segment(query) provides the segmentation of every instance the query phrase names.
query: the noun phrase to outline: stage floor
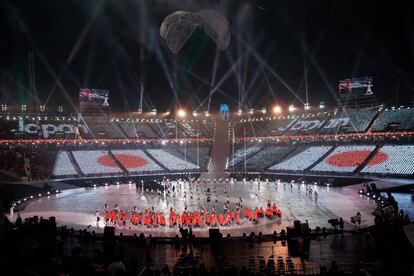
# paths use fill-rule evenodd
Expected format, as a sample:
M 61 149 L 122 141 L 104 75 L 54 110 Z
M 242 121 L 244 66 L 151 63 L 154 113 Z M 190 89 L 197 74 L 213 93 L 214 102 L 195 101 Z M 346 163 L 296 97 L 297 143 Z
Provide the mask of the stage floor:
M 66 190 L 59 194 L 33 200 L 20 213 L 23 218 L 36 215 L 47 218 L 51 216 L 56 217 L 57 224 L 80 229 L 88 228 L 97 232 L 103 232 L 104 225 L 103 220 L 97 225 L 95 212 L 99 211 L 102 216 L 104 212 L 104 204 L 107 203 L 110 209 L 118 203 L 119 209 L 132 210 L 133 206 L 137 206 L 138 210 L 154 207 L 158 211 L 163 211 L 168 220 L 170 206 L 180 213 L 186 206 L 190 212 L 202 208 L 209 212 L 214 205 L 218 212 L 223 212 L 224 203 L 227 199 L 225 195 L 225 189 L 229 195 L 230 209 L 235 209 L 237 201 L 242 198 L 244 208 L 266 207 L 268 199 L 275 203 L 282 212 L 282 218 L 272 219 L 261 218 L 258 225 L 254 225 L 244 218 L 240 226 L 220 227 L 220 231 L 225 235 L 240 236 L 245 232 L 248 236 L 250 232 L 269 234 L 276 230 L 278 233 L 287 227 L 293 225 L 294 220 L 308 221 L 311 228 L 320 227 L 330 228 L 329 219 L 342 217 L 345 223 L 345 229 L 355 229 L 354 225 L 350 223 L 350 217 L 355 215 L 359 211 L 362 216 L 361 227 L 372 225 L 374 218 L 371 214 L 376 205 L 374 201 L 358 194 L 358 189 L 352 186 L 344 187 L 336 187 L 318 186 L 310 184 L 266 182 L 207 183 L 193 184 L 190 191 L 189 183 L 182 183 L 181 189 L 176 192 L 176 196 L 152 193 L 138 188 L 133 184 L 126 184 Z M 179 229 L 166 227 L 148 228 L 141 226 L 133 226 L 128 223 L 125 227 L 118 226 L 115 232 L 127 235 L 132 235 L 136 233 L 152 234 L 152 236 L 174 236 L 179 233 Z M 203 227 L 192 231 L 198 237 L 208 237 L 208 227 Z M 310 187 L 318 192 L 318 199 L 308 193 L 306 187 Z M 205 191 L 206 187 L 211 189 L 211 202 L 207 202 Z M 12 219 L 16 218 L 16 213 Z

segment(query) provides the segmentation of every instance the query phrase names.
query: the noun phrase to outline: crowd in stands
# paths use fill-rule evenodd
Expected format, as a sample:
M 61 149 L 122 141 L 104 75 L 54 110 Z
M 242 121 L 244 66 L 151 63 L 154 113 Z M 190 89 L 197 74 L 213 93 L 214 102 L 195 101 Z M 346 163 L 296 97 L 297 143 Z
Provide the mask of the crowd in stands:
M 189 161 L 179 158 L 163 149 L 148 149 L 147 152 L 152 156 L 166 168 L 171 171 L 180 171 L 197 170 L 200 168 L 198 165 L 194 164 Z
M 405 176 L 414 174 L 414 146 L 408 145 L 384 145 L 376 154 L 373 158 L 375 159 L 377 155 L 378 156 L 384 156 L 384 161 L 380 163 L 369 162 L 361 171 L 361 173 L 370 173 L 388 175 L 405 175 Z
M 1 176 L 3 180 L 17 180 L 24 176 L 27 177 L 25 166 L 25 152 L 23 147 L 3 147 L 0 151 L 0 165 L 1 163 L 0 170 Z
M 160 171 L 164 170 L 158 165 L 150 158 L 145 154 L 143 150 L 114 150 L 110 151 L 113 153 L 115 159 L 117 159 L 120 163 L 129 173 L 147 172 Z M 137 162 L 136 157 L 141 158 L 137 161 L 141 160 L 145 163 L 140 166 L 136 166 L 135 163 Z
M 56 160 L 52 174 L 54 176 L 73 176 L 77 175 L 77 173 L 71 161 L 67 151 L 59 151 L 57 155 Z
M 329 134 L 339 134 L 366 133 L 373 125 L 371 131 L 375 132 L 394 131 L 407 131 L 414 130 L 414 108 L 399 108 L 397 109 L 390 109 L 379 111 L 368 111 L 370 110 L 358 111 L 324 112 L 313 114 L 293 115 L 273 117 L 254 117 L 243 119 L 236 123 L 234 129 L 236 138 L 251 137 L 260 137 L 307 135 L 311 136 L 318 134 L 322 135 Z
M 68 141 L 45 143 L 37 143 L 5 144 L 0 145 L 0 173 L 2 180 L 11 181 L 48 179 L 52 177 L 57 178 L 89 176 L 110 176 L 130 174 L 135 175 L 168 171 L 180 172 L 191 171 L 206 171 L 209 163 L 211 148 L 211 142 L 188 142 L 184 144 L 178 143 L 145 142 L 141 143 L 129 142 L 86 142 L 79 140 L 73 143 Z M 156 157 L 148 153 L 147 149 L 154 149 L 153 153 Z
M 260 144 L 256 143 L 249 143 L 249 145 L 245 147 L 243 144 L 238 144 L 239 148 L 235 149 L 234 153 L 231 157 L 229 163 L 228 161 L 228 166 L 229 168 L 238 166 L 239 164 L 239 167 L 243 166 L 244 162 L 244 160 L 255 154 L 260 151 L 262 147 Z
M 388 109 L 383 111 L 379 117 L 375 122 L 372 128 L 372 131 L 378 131 L 397 130 L 401 131 L 414 130 L 414 108 L 399 108 L 397 109 Z
M 183 120 L 161 119 L 112 119 L 106 116 L 100 117 L 82 117 L 77 119 L 70 117 L 57 117 L 54 119 L 47 117 L 32 117 L 31 116 L 0 116 L 0 139 L 73 139 L 77 138 L 90 139 L 123 139 L 127 138 L 132 139 L 163 139 L 212 138 L 214 131 L 214 123 L 210 120 Z
M 303 171 L 309 167 L 317 161 L 330 150 L 333 146 L 311 146 L 307 147 L 299 148 L 297 153 L 281 162 L 276 164 L 269 168 L 269 170 L 274 171 Z
M 375 145 L 343 145 L 337 147 L 327 156 L 319 163 L 310 170 L 314 171 L 337 172 L 344 173 L 351 173 L 355 171 L 368 157 L 371 153 L 376 147 Z
M 246 153 L 246 170 L 258 172 L 262 172 L 272 165 L 278 162 L 295 148 L 292 146 L 282 146 L 268 145 L 255 152 L 248 154 L 249 153 L 243 151 L 243 148 L 237 150 L 239 162 L 232 166 L 232 162 L 229 162 L 228 171 L 244 171 L 244 154 Z M 234 157 L 233 161 L 237 160 Z
M 108 154 L 108 151 L 72 151 L 72 153 L 83 174 L 88 175 L 92 175 L 121 173 L 123 171 L 119 167 L 115 165 L 111 166 L 112 165 L 106 165 L 100 162 L 99 158 L 105 157 L 111 160 Z

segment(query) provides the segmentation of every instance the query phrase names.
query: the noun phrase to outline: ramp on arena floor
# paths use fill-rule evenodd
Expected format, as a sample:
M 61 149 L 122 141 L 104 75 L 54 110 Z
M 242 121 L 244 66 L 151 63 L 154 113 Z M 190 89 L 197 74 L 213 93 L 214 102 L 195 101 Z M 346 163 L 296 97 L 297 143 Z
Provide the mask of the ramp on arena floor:
M 204 178 L 208 178 L 213 179 L 224 178 L 227 176 L 225 170 L 226 165 L 228 156 L 229 146 L 229 123 L 226 121 L 218 121 L 216 124 L 214 139 L 212 148 L 212 152 L 208 172 L 204 173 L 199 177 Z

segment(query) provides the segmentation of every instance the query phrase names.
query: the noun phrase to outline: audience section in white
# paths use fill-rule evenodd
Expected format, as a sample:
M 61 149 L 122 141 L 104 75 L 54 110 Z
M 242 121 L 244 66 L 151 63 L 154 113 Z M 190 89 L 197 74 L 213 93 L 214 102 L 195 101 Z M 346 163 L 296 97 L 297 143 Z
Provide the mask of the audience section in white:
M 179 158 L 169 153 L 162 149 L 149 149 L 146 151 L 150 154 L 159 162 L 165 167 L 169 170 L 173 171 L 190 170 L 196 170 L 200 167 L 188 161 Z
M 365 167 L 361 172 L 362 173 L 386 174 L 395 175 L 412 175 L 414 172 L 414 146 L 408 145 L 385 145 L 379 150 L 373 158 Z
M 71 162 L 67 152 L 66 151 L 62 151 L 57 154 L 57 155 L 53 170 L 53 176 L 62 176 L 77 175 L 77 173 Z
M 146 172 L 163 171 L 163 169 L 158 165 L 149 157 L 141 150 L 112 150 L 113 155 L 128 172 Z
M 325 154 L 333 147 L 330 146 L 314 146 L 307 148 L 282 162 L 275 165 L 270 168 L 270 170 L 276 171 L 280 170 L 285 171 L 302 171 L 308 168 Z
M 339 146 L 332 152 L 323 160 L 312 169 L 312 171 L 318 171 L 337 172 L 350 173 L 356 170 L 367 158 L 372 152 L 376 147 L 373 145 L 346 145 L 342 146 Z
M 74 151 L 72 152 L 76 161 L 80 168 L 83 174 L 89 175 L 98 174 L 106 174 L 121 173 L 122 171 L 115 163 L 115 162 L 105 149 L 101 151 Z

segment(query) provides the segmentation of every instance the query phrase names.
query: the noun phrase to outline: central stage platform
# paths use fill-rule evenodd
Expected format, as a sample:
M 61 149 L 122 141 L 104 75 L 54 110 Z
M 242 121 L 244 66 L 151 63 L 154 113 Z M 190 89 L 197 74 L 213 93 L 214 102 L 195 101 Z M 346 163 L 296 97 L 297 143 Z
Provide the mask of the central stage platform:
M 372 225 L 374 218 L 371 213 L 375 210 L 376 204 L 373 200 L 358 194 L 358 185 L 343 187 L 318 186 L 310 184 L 279 182 L 242 182 L 207 183 L 191 184 L 191 190 L 189 182 L 181 182 L 181 189 L 177 188 L 176 195 L 152 192 L 147 191 L 134 184 L 124 184 L 91 188 L 81 188 L 66 190 L 61 193 L 44 198 L 32 200 L 21 213 L 22 218 L 36 215 L 46 218 L 54 215 L 59 226 L 65 225 L 79 229 L 88 228 L 97 232 L 103 232 L 104 224 L 102 219 L 97 225 L 95 212 L 99 211 L 102 217 L 104 210 L 104 205 L 107 204 L 111 210 L 117 203 L 120 209 L 131 211 L 135 205 L 139 211 L 148 208 L 154 207 L 156 211 L 163 212 L 167 218 L 171 207 L 181 213 L 186 206 L 190 212 L 204 208 L 209 213 L 214 206 L 218 212 L 223 212 L 224 203 L 227 199 L 224 191 L 228 193 L 229 209 L 235 209 L 240 196 L 243 202 L 243 209 L 261 207 L 265 208 L 268 200 L 275 202 L 282 213 L 281 218 L 271 219 L 261 218 L 258 224 L 254 225 L 244 218 L 239 226 L 220 227 L 220 231 L 225 235 L 238 236 L 252 232 L 267 234 L 271 234 L 275 231 L 279 232 L 287 227 L 293 225 L 294 220 L 308 221 L 311 228 L 320 227 L 330 228 L 329 219 L 342 217 L 345 223 L 345 229 L 350 230 L 356 228 L 350 221 L 350 217 L 355 215 L 359 211 L 362 216 L 361 228 Z M 179 228 L 134 226 L 127 222 L 127 226 L 117 226 L 116 233 L 122 233 L 126 235 L 141 234 L 139 233 L 150 234 L 155 237 L 172 237 L 179 233 Z M 209 228 L 207 226 L 192 230 L 196 237 L 207 237 Z M 307 187 L 318 193 L 318 198 L 307 193 Z M 208 187 L 211 192 L 211 201 L 207 202 L 206 191 Z M 176 188 L 179 184 L 175 182 Z

